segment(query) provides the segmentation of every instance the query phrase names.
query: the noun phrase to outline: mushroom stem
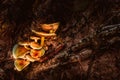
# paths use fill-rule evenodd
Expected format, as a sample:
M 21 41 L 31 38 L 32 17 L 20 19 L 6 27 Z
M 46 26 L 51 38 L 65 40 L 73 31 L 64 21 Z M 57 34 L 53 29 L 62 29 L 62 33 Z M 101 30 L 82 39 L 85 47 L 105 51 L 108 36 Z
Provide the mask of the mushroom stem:
M 41 46 L 44 46 L 44 43 L 45 37 L 41 37 Z

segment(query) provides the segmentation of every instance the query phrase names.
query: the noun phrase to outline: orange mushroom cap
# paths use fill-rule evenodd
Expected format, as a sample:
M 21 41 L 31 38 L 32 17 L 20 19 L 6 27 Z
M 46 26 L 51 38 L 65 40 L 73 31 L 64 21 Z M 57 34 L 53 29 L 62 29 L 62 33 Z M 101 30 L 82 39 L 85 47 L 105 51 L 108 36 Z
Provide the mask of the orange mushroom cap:
M 41 26 L 44 31 L 48 31 L 53 30 L 54 33 L 58 28 L 59 24 L 59 22 L 55 22 L 57 23 L 45 24 L 41 24 Z
M 30 55 L 34 58 L 39 58 L 45 54 L 45 50 L 44 49 L 38 50 L 36 50 L 32 49 L 30 53 Z
M 54 33 L 50 33 L 38 32 L 34 30 L 31 31 L 39 36 L 44 37 L 52 37 L 57 35 Z
M 23 59 L 16 59 L 14 62 L 15 68 L 19 71 L 21 71 L 30 64 L 30 61 L 27 61 Z
M 23 42 L 18 42 L 18 44 L 24 46 L 25 45 L 29 45 L 29 42 L 27 41 Z
M 30 55 L 26 55 L 26 59 L 31 62 L 34 62 L 39 60 L 39 58 L 35 59 L 37 58 L 34 58 Z
M 31 48 L 34 49 L 41 49 L 43 47 L 41 45 L 35 42 L 31 42 L 30 45 Z
M 18 44 L 25 47 L 26 49 L 30 50 L 29 45 L 30 42 L 26 41 L 27 42 L 19 42 Z
M 12 52 L 13 56 L 15 59 L 18 58 L 25 58 L 23 57 L 27 54 L 28 50 L 24 47 L 20 45 L 16 44 L 13 48 Z

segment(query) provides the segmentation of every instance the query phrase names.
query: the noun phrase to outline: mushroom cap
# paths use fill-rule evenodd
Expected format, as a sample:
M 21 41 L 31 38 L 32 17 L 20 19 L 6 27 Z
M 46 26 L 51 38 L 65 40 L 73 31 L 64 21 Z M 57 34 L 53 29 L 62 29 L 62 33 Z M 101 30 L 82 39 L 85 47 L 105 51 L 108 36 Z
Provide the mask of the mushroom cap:
M 47 24 L 41 24 L 41 26 L 44 31 L 48 31 L 53 30 L 54 32 L 58 29 L 59 23 L 60 22 L 55 22 L 57 23 Z
M 29 45 L 29 42 L 25 41 L 27 42 L 20 42 L 17 44 L 24 46 L 25 45 Z
M 13 56 L 15 59 L 18 58 L 24 58 L 28 51 L 27 49 L 20 45 L 16 44 L 13 48 L 12 52 Z
M 38 58 L 44 55 L 45 54 L 45 50 L 44 49 L 38 50 L 36 50 L 32 49 L 30 53 L 30 55 L 34 58 Z
M 26 41 L 24 42 L 18 42 L 19 45 L 23 46 L 28 50 L 30 50 L 29 43 L 31 42 Z
M 24 45 L 24 47 L 28 50 L 30 50 L 30 48 L 31 50 L 30 45 Z
M 23 59 L 16 59 L 14 62 L 15 68 L 19 71 L 21 71 L 30 64 L 30 61 L 27 61 Z
M 35 42 L 31 42 L 30 45 L 31 48 L 34 49 L 41 49 L 43 47 L 41 45 Z
M 39 36 L 44 37 L 52 37 L 57 35 L 54 33 L 50 33 L 38 32 L 34 30 L 31 31 Z
M 26 59 L 29 61 L 33 62 L 39 60 L 39 58 L 36 59 L 36 58 L 31 57 L 31 55 L 26 55 Z
M 39 40 L 40 38 L 39 37 L 31 36 L 30 35 L 30 39 L 35 40 Z

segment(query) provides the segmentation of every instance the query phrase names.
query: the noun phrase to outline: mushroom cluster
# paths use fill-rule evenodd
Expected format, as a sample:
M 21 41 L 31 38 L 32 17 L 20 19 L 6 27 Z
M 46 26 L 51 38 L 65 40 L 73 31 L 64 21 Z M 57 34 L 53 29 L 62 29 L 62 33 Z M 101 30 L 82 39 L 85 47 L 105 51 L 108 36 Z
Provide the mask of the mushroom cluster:
M 15 59 L 14 63 L 15 67 L 18 71 L 21 71 L 30 64 L 30 62 L 40 61 L 41 57 L 44 56 L 45 52 L 48 50 L 48 46 L 46 45 L 46 41 L 50 39 L 54 39 L 55 36 L 56 38 L 56 33 L 55 33 L 58 28 L 59 24 L 59 22 L 55 22 L 57 23 L 47 24 L 40 24 L 41 29 L 45 32 L 43 32 L 37 31 L 32 29 L 31 31 L 36 35 L 34 36 L 30 36 L 30 38 L 28 38 L 32 41 L 18 42 L 18 44 L 15 44 L 14 48 L 13 46 L 12 54 L 14 59 Z

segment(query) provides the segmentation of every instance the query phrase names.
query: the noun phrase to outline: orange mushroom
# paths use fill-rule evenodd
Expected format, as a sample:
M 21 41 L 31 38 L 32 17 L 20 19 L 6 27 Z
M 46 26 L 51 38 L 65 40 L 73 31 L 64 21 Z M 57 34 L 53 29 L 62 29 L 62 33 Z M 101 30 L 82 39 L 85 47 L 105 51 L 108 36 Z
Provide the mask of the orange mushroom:
M 39 60 L 39 58 L 34 58 L 30 55 L 26 55 L 26 59 L 31 62 L 34 62 Z
M 38 32 L 34 30 L 31 31 L 41 37 L 41 45 L 43 48 L 45 37 L 53 37 L 57 35 L 54 33 L 50 33 Z
M 39 58 L 44 55 L 45 51 L 44 49 L 38 50 L 36 50 L 32 49 L 30 53 L 30 55 L 34 58 Z
M 30 42 L 30 47 L 33 49 L 41 49 L 43 47 L 41 45 L 36 42 Z
M 22 59 L 16 59 L 14 62 L 15 68 L 19 71 L 21 71 L 30 64 L 30 61 L 29 61 Z
M 25 42 L 19 42 L 18 44 L 25 47 L 26 49 L 30 50 L 29 43 L 31 43 L 27 41 Z
M 39 36 L 48 37 L 53 37 L 57 35 L 54 33 L 48 33 L 40 32 L 33 30 L 31 31 Z
M 58 30 L 59 22 L 55 22 L 57 23 L 47 24 L 41 24 L 42 29 L 45 31 L 49 31 L 50 33 L 54 32 L 52 33 L 56 32 L 57 28 Z
M 26 48 L 20 45 L 16 44 L 13 48 L 12 52 L 13 56 L 15 59 L 18 58 L 24 58 L 28 51 Z

